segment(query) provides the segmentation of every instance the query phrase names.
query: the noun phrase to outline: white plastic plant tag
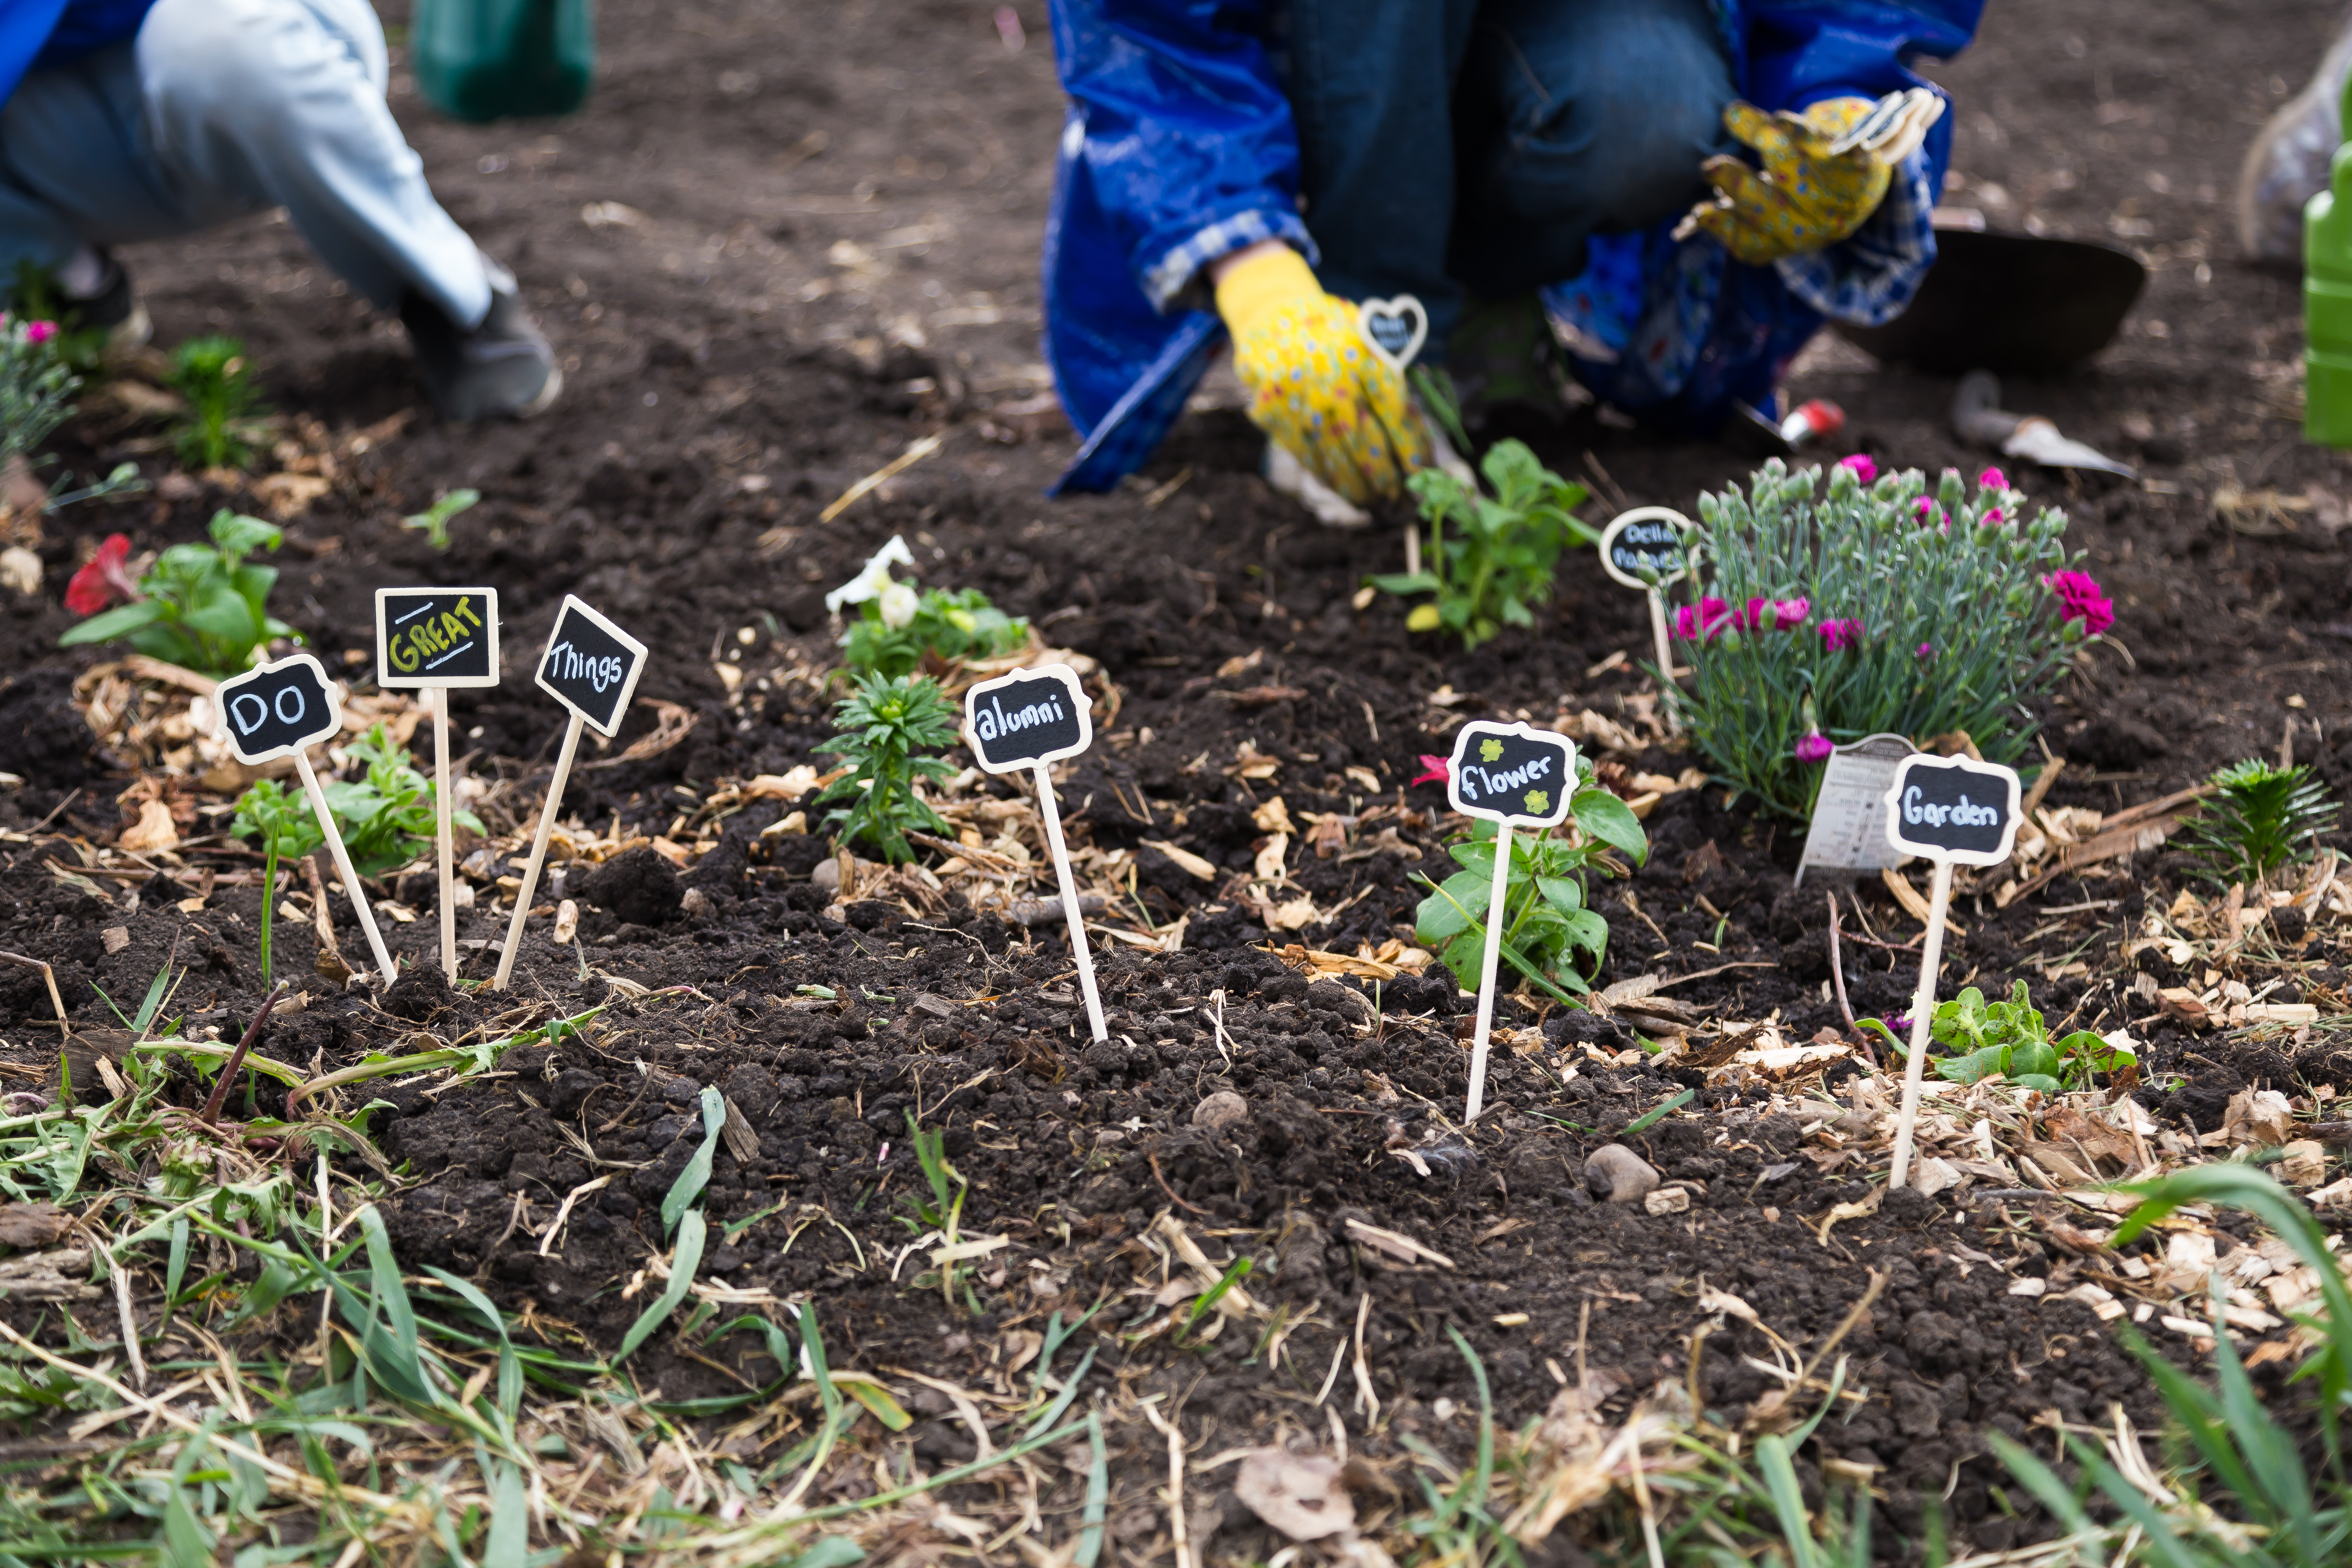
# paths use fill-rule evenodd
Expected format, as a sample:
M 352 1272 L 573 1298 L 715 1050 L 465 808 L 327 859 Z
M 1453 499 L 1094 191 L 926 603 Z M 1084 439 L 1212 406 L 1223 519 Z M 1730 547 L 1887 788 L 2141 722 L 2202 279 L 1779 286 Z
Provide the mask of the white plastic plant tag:
M 1364 300 L 1359 307 L 1359 323 L 1370 347 L 1390 367 L 1400 374 L 1412 364 L 1425 342 L 1428 331 L 1428 312 L 1416 296 L 1402 294 L 1391 298 Z
M 1093 1041 L 1108 1039 L 1083 919 L 1053 786 L 1051 763 L 1084 752 L 1092 745 L 1091 704 L 1075 670 L 1059 664 L 1019 671 L 967 689 L 964 738 L 981 768 L 994 774 L 1031 770 L 1068 930 Z
M 1806 870 L 1816 868 L 1828 871 L 1874 872 L 1902 865 L 1906 854 L 1891 844 L 1886 836 L 1885 798 L 1900 763 L 1917 751 L 1905 736 L 1884 732 L 1835 749 L 1825 762 L 1796 879 L 1801 886 Z

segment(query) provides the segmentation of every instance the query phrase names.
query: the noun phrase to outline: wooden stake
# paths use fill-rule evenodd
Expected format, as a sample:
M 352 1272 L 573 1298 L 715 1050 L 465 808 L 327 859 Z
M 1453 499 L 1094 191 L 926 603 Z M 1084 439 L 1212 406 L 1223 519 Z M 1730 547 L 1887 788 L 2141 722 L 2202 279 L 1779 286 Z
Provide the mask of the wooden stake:
M 291 753 L 324 837 L 387 986 L 397 982 L 397 970 L 380 933 L 364 889 L 350 858 L 305 748 Z M 265 889 L 265 897 L 274 897 L 274 889 Z
M 453 806 L 449 769 L 449 700 L 447 688 L 429 689 L 434 727 L 441 955 L 446 982 L 454 986 L 457 977 L 454 892 Z
M 1048 763 L 1039 763 L 1034 769 L 1040 807 L 1055 870 L 1093 1041 L 1099 1043 L 1108 1038 L 1099 997 L 1087 934 L 1069 862 Z
M 570 718 L 521 882 L 492 989 L 502 991 L 507 989 L 553 826 L 585 721 L 576 710 Z
M 1936 860 L 1923 951 L 1920 978 L 1913 1002 L 1909 1051 L 1893 1152 L 1890 1190 L 1906 1186 L 1912 1155 L 1918 1103 L 1922 1094 L 1927 1051 L 1930 1039 L 1940 961 L 1952 880 L 1952 862 Z
M 1404 534 L 1405 556 L 1405 570 L 1407 575 L 1418 575 L 1422 570 L 1421 542 L 1416 523 L 1408 523 Z
M 1465 1120 L 1465 1124 L 1477 1119 L 1483 1105 L 1492 1019 L 1507 892 L 1513 826 L 1507 821 L 1498 824 L 1495 845 L 1495 868 L 1486 915 L 1486 931 Z
M 1665 605 L 1662 591 L 1655 586 L 1645 591 L 1654 635 L 1654 643 L 1662 682 L 1661 705 L 1667 731 L 1673 735 L 1680 732 L 1678 710 L 1673 700 L 1675 668 Z

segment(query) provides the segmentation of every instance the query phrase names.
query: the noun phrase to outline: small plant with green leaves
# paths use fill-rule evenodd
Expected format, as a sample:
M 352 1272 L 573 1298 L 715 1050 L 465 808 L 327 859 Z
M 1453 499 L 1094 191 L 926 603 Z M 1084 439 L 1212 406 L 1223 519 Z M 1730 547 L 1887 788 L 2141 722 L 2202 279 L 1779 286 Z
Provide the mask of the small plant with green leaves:
M 402 525 L 404 530 L 424 531 L 430 548 L 437 552 L 446 552 L 450 546 L 448 525 L 452 519 L 478 503 L 481 498 L 478 489 L 460 489 L 446 492 L 437 498 L 425 512 L 405 517 Z
M 431 846 L 436 830 L 435 791 L 431 781 L 412 765 L 410 751 L 393 740 L 385 725 L 379 723 L 344 746 L 345 755 L 364 764 L 365 773 L 358 782 L 330 782 L 321 787 L 354 865 L 362 876 L 377 876 L 406 864 Z M 468 811 L 454 809 L 452 822 L 478 835 L 485 831 L 480 820 Z
M 906 1111 L 908 1137 L 930 1192 L 930 1202 L 916 1196 L 906 1199 L 912 1215 L 899 1216 L 899 1222 L 918 1237 L 936 1233 L 947 1259 L 939 1265 L 937 1282 L 949 1307 L 954 1308 L 960 1283 L 971 1310 L 977 1313 L 980 1310 L 961 1261 L 953 1256 L 959 1244 L 961 1214 L 969 1192 L 969 1183 L 944 1154 L 945 1129 L 922 1130 L 911 1110 Z
M 0 468 L 12 468 L 26 472 L 45 460 L 40 452 L 55 431 L 72 414 L 81 381 L 62 356 L 58 329 L 51 321 L 17 316 L 0 317 Z M 41 503 L 43 511 L 54 511 L 70 503 L 144 487 L 133 462 L 118 466 L 107 479 L 82 489 L 53 492 Z
M 130 541 L 119 534 L 109 540 L 90 567 L 112 566 L 112 575 L 85 579 L 79 574 L 68 597 L 75 607 L 100 606 L 59 637 L 60 647 L 127 640 L 137 651 L 203 674 L 230 676 L 252 667 L 257 652 L 274 638 L 301 639 L 294 628 L 268 614 L 268 599 L 278 575 L 277 569 L 247 559 L 257 551 L 278 549 L 283 531 L 264 521 L 221 509 L 210 521 L 210 543 L 187 543 L 167 547 L 134 584 L 124 568 Z M 91 597 L 79 601 L 74 595 L 87 588 Z M 105 608 L 117 596 L 131 602 Z
M 258 412 L 249 358 L 242 341 L 224 335 L 205 335 L 182 342 L 172 354 L 166 382 L 188 405 L 176 435 L 176 453 L 183 463 L 200 469 L 245 467 L 251 460 Z
M 277 781 L 264 778 L 250 784 L 237 801 L 231 829 L 235 837 L 259 840 L 264 864 L 258 949 L 266 990 L 272 983 L 272 923 L 279 861 L 309 855 L 322 846 L 325 840 L 306 796 L 285 790 Z
M 1549 834 L 1514 830 L 1507 877 L 1501 952 L 1505 961 L 1531 984 L 1554 994 L 1587 992 L 1606 953 L 1608 921 L 1590 905 L 1590 879 L 1615 876 L 1625 868 L 1610 855 L 1620 850 L 1639 865 L 1647 859 L 1646 834 L 1628 805 L 1612 793 L 1593 784 L 1591 762 L 1579 756 L 1579 785 L 1571 798 L 1570 820 Z M 1478 820 L 1448 850 L 1461 868 L 1442 883 L 1418 879 L 1430 891 L 1416 910 L 1416 936 L 1461 980 L 1475 982 L 1482 967 L 1496 833 L 1494 824 Z
M 1692 670 L 1678 696 L 1688 732 L 1717 776 L 1755 795 L 1769 811 L 1807 817 L 1833 746 L 1887 731 L 1920 742 L 1964 731 L 1989 762 L 2016 763 L 2035 729 L 2025 704 L 2053 690 L 2088 641 L 2105 634 L 2116 618 L 2111 602 L 2063 548 L 2064 513 L 2042 509 L 2027 517 L 2024 499 L 1998 469 L 1984 469 L 1973 488 L 1948 469 L 1931 491 L 1917 469 L 1881 476 L 1860 456 L 1821 471 L 1768 462 L 1747 485 L 1701 496 L 1692 549 L 1701 566 L 1678 584 L 1675 657 Z
M 946 837 L 952 829 L 916 791 L 917 780 L 951 777 L 954 770 L 937 755 L 956 740 L 956 714 L 934 680 L 927 677 L 890 678 L 869 672 L 857 677 L 855 693 L 836 703 L 836 738 L 814 748 L 819 753 L 838 755 L 854 770 L 827 787 L 819 802 L 847 801 L 828 814 L 824 826 L 836 829 L 843 844 L 864 840 L 893 864 L 911 861 L 915 854 L 907 836 L 911 830 Z
M 1419 573 L 1373 576 L 1371 585 L 1392 595 L 1433 595 L 1407 614 L 1409 631 L 1451 630 L 1468 648 L 1490 639 L 1507 626 L 1534 626 L 1533 608 L 1549 601 L 1556 564 L 1569 548 L 1594 542 L 1599 535 L 1572 514 L 1590 492 L 1548 470 L 1523 442 L 1504 440 L 1486 452 L 1480 468 L 1494 495 L 1440 468 L 1421 469 L 1408 482 L 1428 528 Z
M 2093 1073 L 2116 1073 L 2136 1064 L 2136 1053 L 2130 1047 L 2114 1045 L 2090 1030 L 2076 1030 L 2053 1042 L 2049 1038 L 2042 1013 L 2032 1005 L 2027 982 L 2017 980 L 2009 1001 L 1987 1003 L 1981 991 L 1972 985 L 1937 1006 L 1930 1026 L 1934 1040 L 1952 1053 L 1932 1062 L 1941 1079 L 1968 1086 L 1997 1074 L 2020 1086 L 2052 1095 L 2088 1088 Z M 1898 1056 L 1907 1056 L 1907 1046 L 1881 1020 L 1868 1019 L 1862 1026 L 1886 1039 Z
M 2183 846 L 2198 860 L 2203 874 L 2217 884 L 2258 883 L 2281 868 L 2310 859 L 2317 851 L 2319 837 L 2333 826 L 2340 808 L 2307 764 L 2283 768 L 2254 756 L 2218 770 L 2209 777 L 2213 790 L 2184 825 Z
M 1029 640 L 1029 622 L 1000 612 L 981 590 L 918 590 L 914 583 L 892 577 L 893 565 L 915 566 L 915 558 L 901 536 L 895 536 L 869 558 L 856 577 L 826 595 L 827 609 L 835 614 L 854 605 L 856 613 L 841 639 L 845 667 L 855 675 L 877 673 L 893 678 L 912 674 L 929 657 L 942 665 L 958 659 L 993 657 L 1017 649 Z

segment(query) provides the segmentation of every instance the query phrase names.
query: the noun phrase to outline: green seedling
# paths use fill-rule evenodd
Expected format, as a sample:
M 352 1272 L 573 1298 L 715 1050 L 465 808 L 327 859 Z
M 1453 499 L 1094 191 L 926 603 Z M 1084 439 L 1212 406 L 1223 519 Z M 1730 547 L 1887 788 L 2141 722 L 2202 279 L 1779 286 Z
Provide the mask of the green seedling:
M 950 591 L 934 588 L 914 595 L 887 593 L 865 601 L 842 639 L 844 663 L 854 674 L 877 673 L 895 679 L 913 673 L 928 658 L 938 668 L 959 659 L 995 657 L 1021 647 L 1029 638 L 1028 620 L 1006 616 L 979 589 Z
M 203 674 L 234 675 L 252 667 L 257 651 L 274 638 L 302 639 L 293 627 L 269 616 L 266 603 L 278 575 L 277 569 L 247 561 L 255 552 L 278 550 L 283 531 L 267 522 L 222 509 L 207 526 L 211 543 L 184 543 L 165 549 L 135 586 L 142 597 L 93 615 L 59 637 L 60 647 L 127 640 L 137 651 Z
M 230 831 L 235 837 L 257 839 L 265 858 L 259 933 L 259 952 L 265 988 L 273 984 L 272 931 L 279 860 L 309 855 L 322 846 L 325 840 L 307 799 L 301 794 L 287 792 L 276 780 L 261 779 L 251 784 L 238 799 Z
M 405 517 L 402 525 L 404 529 L 424 531 L 432 549 L 446 552 L 450 544 L 448 523 L 456 516 L 478 503 L 481 498 L 479 491 L 470 489 L 460 489 L 442 494 L 425 512 Z
M 1505 439 L 1488 451 L 1480 466 L 1494 496 L 1438 468 L 1422 469 L 1408 481 L 1428 527 L 1421 573 L 1371 576 L 1371 585 L 1392 595 L 1433 595 L 1409 613 L 1406 626 L 1412 631 L 1451 630 L 1469 647 L 1494 637 L 1507 626 L 1534 626 L 1533 608 L 1549 601 L 1556 564 L 1569 548 L 1594 542 L 1599 536 L 1572 514 L 1590 492 L 1548 470 L 1523 443 Z
M 1252 1271 L 1253 1258 L 1245 1254 L 1238 1257 L 1226 1268 L 1216 1282 L 1194 1300 L 1175 1341 L 1179 1348 L 1189 1349 L 1193 1347 L 1192 1335 L 1203 1318 L 1214 1310 L 1217 1303 Z
M 950 1308 L 955 1305 L 958 1284 L 961 1284 L 971 1310 L 979 1312 L 962 1262 L 953 1256 L 959 1247 L 961 1213 L 969 1192 L 969 1183 L 944 1154 L 945 1129 L 921 1130 L 911 1109 L 905 1113 L 911 1144 L 932 1196 L 928 1204 L 916 1197 L 908 1200 L 913 1215 L 899 1216 L 899 1222 L 919 1236 L 937 1231 L 946 1260 L 939 1266 L 938 1283 Z
M 1479 1402 L 1478 1435 L 1473 1468 L 1468 1474 L 1455 1477 L 1452 1468 L 1420 1437 L 1400 1433 L 1402 1442 L 1424 1467 L 1414 1471 L 1426 1511 L 1405 1521 L 1404 1530 L 1427 1543 L 1423 1562 L 1434 1563 L 1519 1563 L 1519 1548 L 1489 1509 L 1496 1470 L 1495 1433 L 1491 1392 L 1483 1363 L 1459 1330 L 1447 1323 L 1445 1331 L 1472 1371 Z M 1450 1489 L 1442 1489 L 1427 1473 L 1430 1468 L 1454 1479 Z
M 1953 1053 L 1933 1062 L 1940 1078 L 1968 1086 L 1997 1073 L 2023 1088 L 2053 1094 L 2087 1087 L 2091 1074 L 2117 1072 L 2136 1063 L 2136 1052 L 2126 1047 L 2113 1046 L 2093 1031 L 2077 1029 L 2053 1043 L 2048 1037 L 2042 1014 L 2032 1005 L 2027 983 L 2018 980 L 2009 1001 L 1987 1004 L 1980 990 L 1972 986 L 1937 1006 L 1931 1024 L 1933 1040 Z M 1879 1020 L 1868 1019 L 1862 1025 L 1885 1038 L 1898 1056 L 1908 1058 L 1908 1045 Z
M 2334 826 L 2339 807 L 2308 765 L 2278 767 L 2256 756 L 2217 770 L 2208 780 L 2214 789 L 2185 824 L 2182 844 L 2200 862 L 2204 875 L 2218 884 L 2257 883 L 2282 868 L 2313 858 L 2321 836 Z
M 1622 799 L 1591 783 L 1591 763 L 1579 757 L 1579 786 L 1572 797 L 1570 824 L 1554 833 L 1515 832 L 1505 903 L 1502 952 L 1516 969 L 1558 996 L 1559 987 L 1582 994 L 1605 957 L 1609 931 L 1606 920 L 1589 905 L 1589 883 L 1593 875 L 1611 877 L 1623 869 L 1609 854 L 1619 849 L 1640 864 L 1646 860 L 1647 837 L 1639 821 Z M 1432 890 L 1416 910 L 1416 936 L 1460 979 L 1475 980 L 1483 961 L 1486 906 L 1492 891 L 1496 827 L 1479 820 L 1448 851 L 1462 868 L 1439 885 L 1423 875 L 1420 883 Z
M 915 792 L 916 780 L 950 778 L 955 771 L 935 754 L 956 742 L 956 714 L 934 680 L 927 677 L 891 678 L 872 672 L 858 677 L 856 693 L 836 704 L 836 738 L 813 749 L 819 753 L 838 754 L 854 771 L 827 788 L 819 802 L 848 801 L 827 815 L 824 826 L 837 829 L 843 844 L 864 840 L 893 864 L 913 860 L 915 855 L 906 835 L 911 830 L 940 836 L 951 836 L 950 826 Z
M 176 452 L 182 462 L 195 468 L 242 468 L 251 461 L 257 395 L 245 346 L 238 339 L 219 335 L 207 335 L 184 341 L 173 351 L 166 382 L 188 405 L 176 437 Z
M 432 782 L 412 765 L 409 749 L 393 741 L 386 727 L 380 722 L 344 746 L 345 754 L 365 764 L 366 773 L 360 782 L 330 782 L 321 787 L 354 865 L 362 876 L 378 876 L 408 863 L 431 847 L 436 831 L 435 791 Z M 452 814 L 453 823 L 477 834 L 484 831 L 481 822 L 471 812 L 457 808 Z

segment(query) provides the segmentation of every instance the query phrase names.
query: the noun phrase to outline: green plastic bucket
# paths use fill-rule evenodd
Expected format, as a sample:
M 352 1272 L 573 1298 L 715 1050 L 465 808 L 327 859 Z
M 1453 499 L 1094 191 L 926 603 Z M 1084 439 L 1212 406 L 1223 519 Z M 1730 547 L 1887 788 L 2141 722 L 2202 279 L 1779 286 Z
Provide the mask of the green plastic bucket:
M 594 69 L 593 0 L 416 0 L 411 28 L 411 52 L 417 80 L 428 100 L 439 110 L 460 121 L 484 122 L 506 117 L 559 115 L 576 110 L 588 94 Z

